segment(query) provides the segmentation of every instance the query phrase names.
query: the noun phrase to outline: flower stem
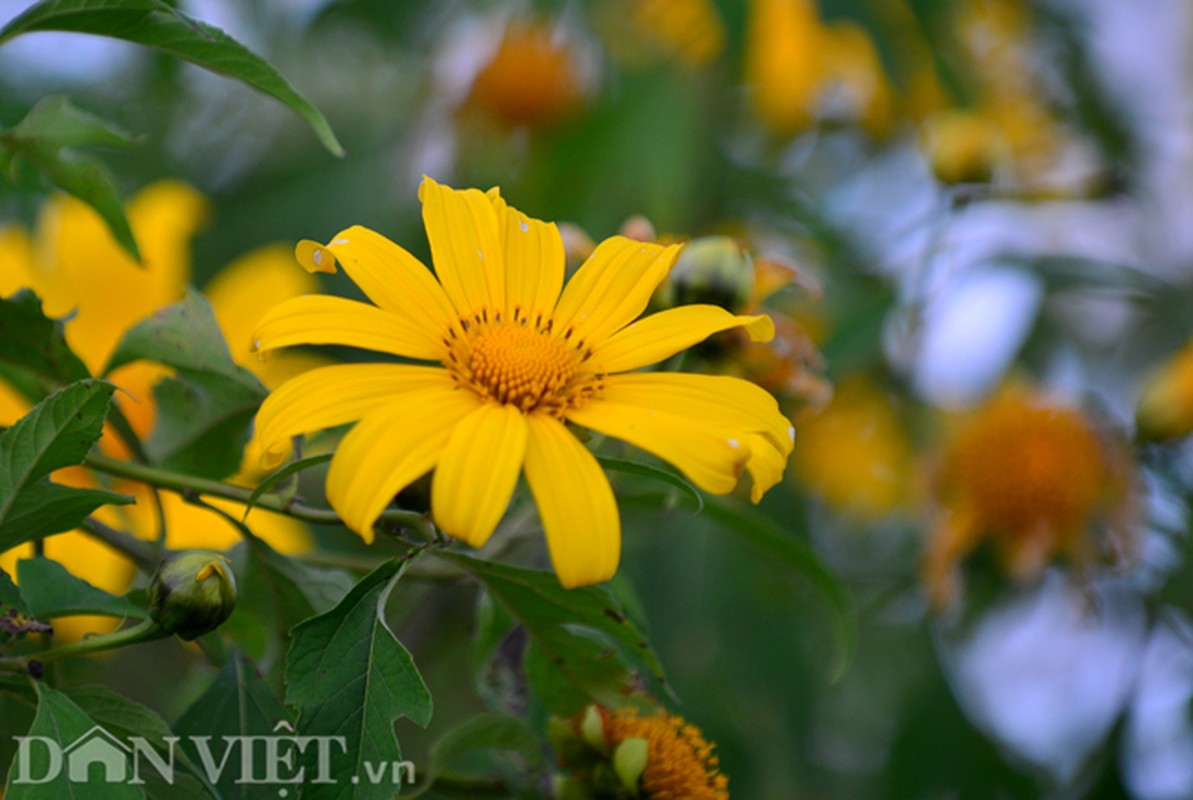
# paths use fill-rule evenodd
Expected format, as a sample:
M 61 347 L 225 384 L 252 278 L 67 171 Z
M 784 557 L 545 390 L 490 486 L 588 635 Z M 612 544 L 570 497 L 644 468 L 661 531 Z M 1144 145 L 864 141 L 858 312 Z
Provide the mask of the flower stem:
M 0 659 L 0 667 L 26 672 L 35 661 L 43 665 L 63 658 L 94 653 L 146 642 L 168 637 L 171 634 L 152 620 L 144 620 L 134 626 L 108 634 L 100 635 L 62 645 L 27 655 L 4 658 Z
M 180 493 L 184 496 L 207 495 L 261 508 L 308 522 L 320 524 L 344 524 L 338 514 L 332 509 L 313 508 L 274 493 L 263 493 L 252 502 L 253 491 L 247 488 L 166 470 L 156 467 L 124 461 L 93 452 L 85 460 L 86 465 L 98 471 Z M 435 529 L 428 519 L 420 513 L 399 509 L 387 509 L 376 521 L 411 528 L 429 541 L 435 539 Z

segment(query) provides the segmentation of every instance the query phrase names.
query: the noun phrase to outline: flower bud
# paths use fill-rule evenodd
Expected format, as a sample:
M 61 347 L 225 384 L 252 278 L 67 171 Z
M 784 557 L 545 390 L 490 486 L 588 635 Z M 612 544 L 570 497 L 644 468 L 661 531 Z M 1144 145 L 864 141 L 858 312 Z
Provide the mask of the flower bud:
M 234 577 L 224 556 L 211 551 L 193 550 L 175 555 L 163 562 L 153 577 L 149 590 L 149 609 L 151 618 L 165 630 L 175 634 L 188 642 L 215 629 L 230 616 L 235 606 L 237 593 Z
M 925 124 L 924 142 L 929 162 L 934 173 L 941 182 L 948 184 L 971 183 L 988 183 L 993 177 L 999 163 L 1002 159 L 1005 145 L 1000 132 L 990 120 L 973 112 L 961 111 L 941 112 Z
M 624 739 L 614 750 L 612 760 L 614 769 L 623 787 L 628 791 L 637 794 L 639 790 L 639 783 L 648 763 L 649 747 L 646 739 L 638 737 Z
M 754 264 L 750 253 L 735 239 L 725 236 L 711 236 L 692 240 L 685 245 L 660 292 L 659 299 L 664 308 L 687 304 L 713 304 L 734 312 L 741 310 L 750 300 L 754 284 Z
M 1193 341 L 1159 369 L 1145 384 L 1136 413 L 1136 421 L 1139 434 L 1144 440 L 1159 441 L 1180 438 L 1193 431 Z

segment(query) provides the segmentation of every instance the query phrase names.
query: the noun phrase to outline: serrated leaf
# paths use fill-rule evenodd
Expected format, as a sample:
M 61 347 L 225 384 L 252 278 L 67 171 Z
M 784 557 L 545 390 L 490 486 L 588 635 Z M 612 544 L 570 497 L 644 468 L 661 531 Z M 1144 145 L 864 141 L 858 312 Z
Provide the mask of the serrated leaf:
M 14 128 L 0 133 L 0 140 L 10 155 L 23 158 L 35 166 L 51 183 L 92 206 L 102 217 L 116 240 L 135 260 L 140 261 L 139 250 L 124 212 L 122 201 L 111 177 L 99 163 L 71 150 L 72 147 L 87 145 L 123 146 L 130 143 L 129 137 L 108 123 L 75 107 L 65 97 L 55 96 L 42 99 Z
M 71 529 L 102 504 L 128 504 L 132 498 L 102 490 L 73 488 L 51 483 L 47 476 L 54 470 L 81 463 L 92 445 L 99 439 L 115 386 L 107 382 L 89 379 L 71 385 L 48 397 L 0 435 L 0 553 L 22 543 Z
M 259 485 L 254 489 L 245 505 L 243 519 L 247 519 L 249 513 L 263 494 L 267 493 L 280 482 L 293 475 L 307 469 L 330 461 L 334 454 L 326 453 L 303 458 L 286 465 L 262 479 Z
M 114 762 L 124 765 L 126 776 L 130 774 L 128 754 L 120 749 L 121 743 L 96 727 L 96 722 L 65 694 L 40 683 L 38 687 L 39 703 L 28 737 L 43 737 L 44 740 L 31 740 L 28 746 L 28 771 L 21 775 L 21 757 L 14 759 L 4 794 L 5 800 L 45 800 L 50 797 L 71 800 L 132 800 L 145 797 L 142 787 L 122 781 L 108 783 L 103 768 L 89 768 L 86 781 L 70 774 L 65 755 L 56 766 L 50 754 L 54 749 L 43 741 L 47 738 L 60 753 L 91 741 L 106 749 Z M 47 781 L 35 783 L 17 781 L 22 777 L 29 781 L 49 777 Z
M 72 615 L 91 614 L 124 618 L 146 619 L 148 613 L 125 598 L 110 594 L 73 575 L 59 562 L 46 558 L 38 557 L 20 560 L 17 566 L 18 576 L 23 594 L 33 615 L 43 620 Z
M 145 792 L 153 800 L 196 800 L 213 797 L 213 793 L 206 787 L 198 770 L 176 744 L 172 749 L 170 742 L 176 736 L 166 722 L 154 711 L 114 692 L 101 685 L 85 685 L 76 687 L 68 687 L 64 691 L 73 702 L 107 732 L 126 742 L 137 736 L 157 752 L 166 764 L 174 763 L 173 773 L 162 776 L 153 766 L 142 763 L 137 775 L 146 782 Z
M 247 767 L 253 776 L 266 775 L 263 748 L 253 748 L 250 764 L 243 764 L 239 748 L 223 763 L 226 749 L 236 747 L 229 737 L 278 735 L 280 730 L 288 730 L 290 714 L 257 673 L 255 667 L 239 653 L 232 652 L 208 689 L 174 724 L 174 733 L 182 738 L 181 748 L 188 758 L 215 786 L 224 800 L 276 799 L 279 795 L 279 785 L 246 782 L 243 772 Z
M 220 29 L 192 18 L 161 0 L 42 0 L 11 20 L 0 32 L 0 44 L 20 34 L 35 31 L 62 31 L 95 34 L 120 39 L 156 49 L 220 75 L 239 80 L 287 105 L 308 123 L 324 146 L 336 156 L 343 155 L 343 150 L 326 119 L 309 101 L 295 90 L 268 62 L 253 53 Z
M 160 310 L 127 331 L 105 369 L 105 374 L 127 363 L 144 359 L 174 368 L 176 375 L 159 383 L 154 390 L 159 420 L 144 449 L 153 463 L 206 478 L 221 479 L 237 470 L 250 435 L 251 422 L 267 391 L 254 374 L 234 362 L 206 297 L 190 288 L 184 300 Z
M 858 618 L 852 595 L 844 580 L 827 566 L 808 546 L 777 526 L 773 520 L 752 507 L 741 506 L 719 498 L 710 498 L 706 508 L 707 515 L 767 555 L 782 562 L 804 577 L 822 594 L 832 610 L 837 643 L 837 650 L 831 673 L 833 682 L 841 677 L 851 661 L 857 640 Z
M 47 317 L 43 312 L 40 298 L 30 290 L 22 290 L 7 298 L 0 298 L 0 365 L 18 371 L 28 378 L 31 391 L 25 392 L 30 400 L 36 402 L 65 385 L 90 377 L 87 368 L 66 343 L 64 321 Z
M 668 484 L 679 489 L 693 500 L 696 506 L 696 513 L 703 511 L 704 503 L 703 497 L 699 491 L 681 476 L 667 470 L 644 463 L 598 455 L 596 460 L 606 469 L 651 478 Z
M 435 780 L 464 759 L 483 751 L 497 751 L 518 756 L 522 762 L 518 771 L 524 774 L 527 769 L 536 769 L 542 766 L 543 758 L 540 742 L 524 720 L 503 714 L 485 713 L 472 718 L 448 732 L 431 748 L 429 763 L 420 780 L 420 787 L 416 790 L 402 795 L 413 797 L 419 796 L 434 788 Z M 465 772 L 470 778 L 476 771 Z M 476 776 L 483 780 L 486 775 Z
M 367 779 L 366 766 L 399 763 L 403 757 L 394 730 L 394 720 L 404 716 L 425 728 L 432 713 L 431 696 L 408 651 L 396 639 L 383 619 L 385 605 L 392 587 L 408 559 L 387 561 L 359 582 L 336 608 L 296 627 L 286 669 L 287 703 L 299 710 L 298 735 L 343 736 L 346 746 L 345 765 L 335 768 L 335 774 L 359 776 L 358 783 L 308 784 L 303 800 L 366 800 L 370 798 L 389 800 L 398 788 L 384 779 L 376 783 Z M 317 765 L 309 763 L 308 769 L 313 772 Z
M 608 698 L 610 670 L 603 669 L 607 662 L 623 670 L 626 686 L 632 682 L 627 665 L 642 670 L 662 688 L 668 688 L 666 676 L 656 653 L 606 586 L 588 586 L 569 590 L 562 587 L 553 573 L 524 569 L 483 561 L 459 554 L 445 552 L 438 555 L 457 564 L 479 580 L 513 616 L 520 621 L 547 660 L 577 691 L 571 698 Z M 553 712 L 565 715 L 580 710 L 570 701 L 567 708 L 551 708 Z M 593 670 L 594 659 L 599 659 L 601 669 Z

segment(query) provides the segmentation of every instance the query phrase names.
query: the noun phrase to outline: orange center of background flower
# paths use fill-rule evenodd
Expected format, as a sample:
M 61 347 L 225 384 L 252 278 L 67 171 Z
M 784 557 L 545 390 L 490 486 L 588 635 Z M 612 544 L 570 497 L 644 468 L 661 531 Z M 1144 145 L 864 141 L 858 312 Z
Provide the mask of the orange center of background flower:
M 1002 401 L 987 409 L 954 443 L 947 457 L 948 478 L 981 525 L 1007 532 L 1026 532 L 1041 524 L 1058 534 L 1081 529 L 1095 509 L 1107 485 L 1106 461 L 1098 439 L 1079 414 L 1067 410 L 1029 406 L 1017 401 Z
M 632 709 L 618 709 L 607 716 L 605 728 L 608 738 L 614 746 L 629 738 L 643 738 L 648 744 L 648 762 L 641 779 L 642 796 L 651 800 L 728 800 L 728 778 L 720 772 L 712 746 L 695 726 L 688 724 L 683 718 L 663 712 L 652 717 L 639 717 Z
M 582 369 L 585 354 L 568 340 L 559 338 L 539 328 L 521 323 L 497 323 L 472 325 L 467 335 L 450 350 L 448 365 L 458 384 L 468 387 L 486 399 L 514 406 L 527 413 L 541 409 L 560 417 L 567 409 L 576 407 L 599 389 L 599 379 Z

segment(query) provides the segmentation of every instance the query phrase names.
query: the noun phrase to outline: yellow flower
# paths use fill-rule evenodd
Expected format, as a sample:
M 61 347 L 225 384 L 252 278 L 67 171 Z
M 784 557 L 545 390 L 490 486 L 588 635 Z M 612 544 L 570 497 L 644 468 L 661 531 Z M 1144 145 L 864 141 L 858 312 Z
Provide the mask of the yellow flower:
M 628 4 L 628 17 L 632 24 L 633 32 L 629 45 L 638 44 L 638 52 L 634 52 L 620 36 L 609 44 L 632 62 L 649 56 L 651 51 L 664 55 L 672 55 L 688 67 L 698 67 L 711 61 L 721 53 L 725 44 L 724 24 L 715 5 L 707 0 L 629 0 L 615 7 L 618 14 L 625 15 L 627 10 L 623 7 Z
M 957 593 L 955 570 L 959 562 L 986 540 L 990 541 L 1008 573 L 1017 578 L 1035 578 L 1053 556 L 1064 556 L 1082 567 L 1095 556 L 1093 524 L 1101 519 L 1110 523 L 1120 549 L 1126 549 L 1129 530 L 1125 519 L 1129 496 L 1127 457 L 1103 441 L 1084 414 L 1021 392 L 1006 392 L 987 403 L 949 442 L 942 457 L 936 495 L 943 514 L 929 547 L 924 571 L 929 591 L 937 605 L 948 604 Z
M 1137 426 L 1141 435 L 1150 439 L 1167 439 L 1183 437 L 1193 430 L 1193 341 L 1190 341 L 1185 347 L 1160 368 L 1146 383 L 1136 413 Z
M 511 24 L 506 30 L 494 54 L 476 75 L 466 104 L 481 110 L 495 120 L 511 128 L 525 127 L 542 128 L 557 123 L 573 113 L 583 104 L 585 92 L 580 66 L 567 40 L 553 27 L 538 22 L 522 21 Z
M 129 201 L 127 213 L 145 262 L 138 266 L 114 241 L 97 213 L 76 199 L 58 195 L 47 202 L 39 218 L 36 239 L 15 225 L 0 231 L 0 291 L 6 296 L 24 286 L 42 296 L 45 313 L 58 317 L 71 315 L 64 329 L 68 343 L 94 374 L 101 371 L 126 330 L 162 307 L 182 299 L 190 275 L 189 241 L 207 213 L 207 202 L 197 191 L 177 181 L 163 181 L 145 188 Z M 209 287 L 213 307 L 238 361 L 274 385 L 311 365 L 308 356 L 264 365 L 249 353 L 251 327 L 267 305 L 315 288 L 314 278 L 295 272 L 287 248 L 264 248 L 237 261 Z M 45 554 L 63 564 L 74 574 L 107 591 L 119 594 L 129 589 L 134 567 L 125 559 L 83 533 L 69 532 L 45 539 Z M 240 540 L 238 530 L 220 516 L 189 504 L 173 493 L 161 492 L 168 529 L 168 547 L 225 549 Z M 167 370 L 146 362 L 136 362 L 116 370 L 109 378 L 132 397 L 117 395 L 122 410 L 140 436 L 149 435 L 157 415 L 151 388 Z M 118 483 L 113 489 L 137 496 L 136 506 L 99 509 L 99 520 L 147 539 L 154 534 L 157 523 L 150 492 L 142 485 Z M 253 513 L 253 530 L 281 550 L 293 552 L 309 548 L 309 536 L 301 523 L 266 512 Z M 57 635 L 68 640 L 111 627 L 112 622 L 87 616 L 54 621 Z M 30 409 L 28 401 L 0 382 L 0 424 L 11 424 Z M 58 471 L 53 479 L 72 486 L 96 486 L 96 478 L 83 468 Z M 29 543 L 0 554 L 0 567 L 15 575 L 17 560 L 32 556 L 34 546 Z M 105 435 L 99 444 L 111 453 L 122 454 L 125 450 L 113 436 Z M 222 504 L 229 513 L 240 514 L 238 506 Z M 279 261 L 292 268 L 278 270 Z
M 946 110 L 933 115 L 925 120 L 923 136 L 925 150 L 934 173 L 939 180 L 947 184 L 966 183 L 984 183 L 991 180 L 997 168 L 1006 156 L 1007 145 L 998 127 L 988 118 L 972 111 Z
M 855 378 L 841 384 L 827 407 L 802 425 L 793 456 L 793 473 L 834 508 L 868 519 L 879 519 L 905 506 L 911 498 L 912 451 L 891 402 L 879 389 L 863 378 Z
M 752 474 L 754 500 L 780 479 L 794 434 L 772 397 L 748 382 L 722 376 L 631 372 L 656 363 L 717 332 L 743 326 L 758 340 L 773 335 L 768 316 L 736 316 L 714 306 L 685 306 L 637 320 L 674 261 L 680 246 L 665 247 L 614 237 L 601 243 L 564 288 L 564 251 L 557 228 L 509 208 L 497 191 L 453 190 L 427 178 L 419 191 L 437 279 L 405 250 L 366 228 L 350 227 L 324 246 L 301 242 L 297 256 L 310 269 L 331 271 L 337 261 L 376 306 L 324 295 L 295 298 L 270 311 L 256 334 L 260 351 L 300 344 L 348 345 L 435 364 L 350 364 L 318 368 L 283 385 L 263 403 L 257 422 L 266 459 L 280 463 L 293 436 L 360 420 L 339 445 L 327 477 L 327 497 L 349 527 L 371 542 L 375 520 L 398 491 L 434 467 L 431 501 L 434 519 L 444 531 L 475 546 L 484 545 L 501 518 L 522 471 L 538 506 L 554 566 L 565 587 L 606 580 L 616 571 L 620 548 L 620 522 L 611 488 L 596 460 L 566 427 L 568 422 L 626 441 L 676 465 L 695 484 L 715 494 L 732 491 L 743 468 Z

